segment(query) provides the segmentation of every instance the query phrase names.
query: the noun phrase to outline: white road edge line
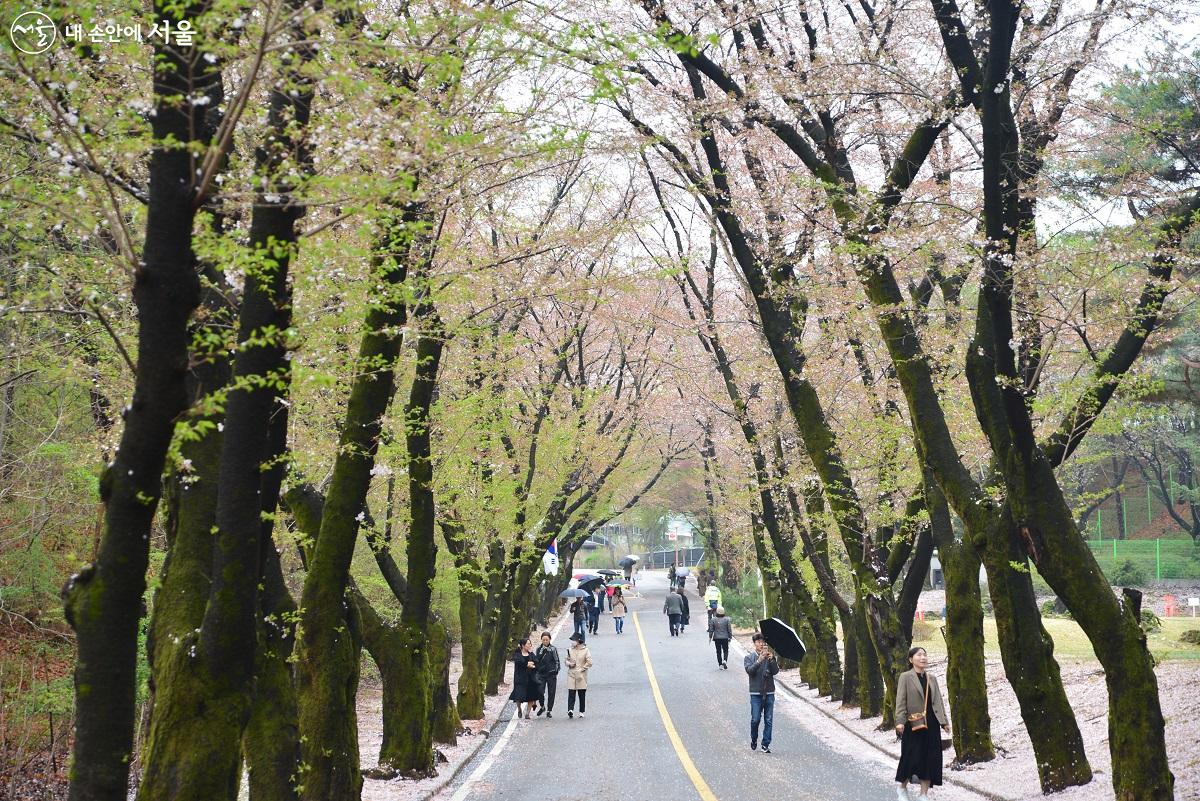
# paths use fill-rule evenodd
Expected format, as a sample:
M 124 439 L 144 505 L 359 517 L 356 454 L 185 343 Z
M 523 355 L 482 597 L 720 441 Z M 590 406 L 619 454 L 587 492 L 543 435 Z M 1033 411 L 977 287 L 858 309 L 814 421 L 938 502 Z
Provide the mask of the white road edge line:
M 519 718 L 514 715 L 502 733 L 496 745 L 483 759 L 451 797 L 450 801 L 465 801 L 476 782 L 483 777 L 503 751 L 518 723 Z M 552 641 L 558 638 L 567 616 L 563 615 L 552 631 Z

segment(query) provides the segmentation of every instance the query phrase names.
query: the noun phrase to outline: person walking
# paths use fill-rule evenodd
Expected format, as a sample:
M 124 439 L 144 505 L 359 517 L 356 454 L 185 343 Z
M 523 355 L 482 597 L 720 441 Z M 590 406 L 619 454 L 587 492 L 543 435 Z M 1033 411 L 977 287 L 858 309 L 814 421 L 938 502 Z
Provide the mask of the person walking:
M 679 629 L 681 635 L 690 621 L 690 606 L 682 584 L 677 592 L 680 599 L 682 609 L 681 614 Z
M 628 610 L 621 588 L 617 587 L 612 598 L 612 611 L 615 627 L 615 631 L 618 635 L 623 633 L 623 628 L 624 618 Z
M 727 670 L 727 665 L 729 649 L 729 643 L 732 638 L 732 624 L 730 619 L 725 616 L 725 611 L 723 607 L 718 606 L 708 625 L 709 638 L 714 644 L 719 668 Z
M 605 592 L 603 586 L 597 586 L 590 594 L 588 600 L 588 632 L 591 634 L 598 634 L 599 619 L 604 607 L 605 599 Z
M 512 691 L 509 698 L 516 703 L 517 717 L 531 718 L 532 703 L 539 697 L 539 693 L 536 680 L 536 658 L 532 651 L 531 638 L 525 637 L 520 642 L 512 658 L 514 666 Z
M 683 612 L 683 606 L 682 601 L 678 593 L 672 590 L 668 592 L 664 604 L 664 614 L 668 615 L 671 636 L 678 636 L 680 629 L 680 622 Z
M 915 776 L 920 783 L 920 798 L 927 797 L 930 786 L 940 786 L 942 782 L 942 750 L 940 729 L 949 732 L 949 720 L 937 679 L 927 672 L 928 657 L 924 648 L 914 647 L 907 652 L 911 669 L 899 675 L 896 691 L 895 717 L 897 734 L 901 739 L 901 753 L 895 779 L 898 783 L 897 796 L 900 801 L 907 801 L 908 782 Z
M 675 586 L 677 572 L 676 567 L 673 563 L 668 569 L 667 576 L 668 574 L 669 585 L 673 590 Z
M 750 750 L 756 750 L 758 746 L 760 719 L 762 723 L 762 753 L 769 754 L 773 730 L 773 713 L 775 686 L 774 677 L 779 671 L 778 661 L 767 646 L 764 636 L 757 631 L 753 636 L 754 653 L 747 654 L 744 661 L 744 667 L 749 679 L 749 690 L 751 703 Z
M 566 663 L 568 667 L 568 717 L 573 719 L 575 702 L 577 697 L 579 701 L 579 715 L 581 719 L 585 716 L 586 706 L 586 695 L 588 687 L 588 672 L 593 663 L 589 649 L 585 644 L 582 636 L 573 634 L 570 639 L 575 643 L 567 651 Z
M 548 631 L 541 634 L 539 647 L 536 652 L 536 673 L 541 691 L 536 715 L 540 717 L 544 713 L 548 719 L 552 718 L 552 712 L 555 700 L 557 677 L 561 667 L 558 651 L 552 644 L 552 635 Z
M 715 583 L 711 583 L 705 588 L 703 596 L 709 621 L 711 621 L 717 607 L 721 606 L 722 595 L 720 590 Z
M 583 637 L 588 613 L 587 606 L 582 598 L 576 598 L 570 607 L 574 628 L 574 633 Z

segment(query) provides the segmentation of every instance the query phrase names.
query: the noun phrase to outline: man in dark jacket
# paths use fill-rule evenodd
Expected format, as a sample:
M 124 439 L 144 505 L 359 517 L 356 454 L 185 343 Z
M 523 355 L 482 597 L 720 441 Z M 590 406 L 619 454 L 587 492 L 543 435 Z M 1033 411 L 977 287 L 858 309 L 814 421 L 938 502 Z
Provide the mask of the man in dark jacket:
M 680 629 L 680 621 L 683 611 L 683 602 L 679 594 L 673 591 L 669 591 L 664 602 L 664 614 L 668 614 L 671 636 L 678 636 Z
M 682 609 L 679 628 L 681 634 L 690 622 L 690 606 L 685 594 L 684 588 L 681 585 L 677 592 L 680 599 Z
M 778 663 L 761 633 L 755 633 L 752 638 L 755 652 L 747 655 L 744 661 L 744 667 L 749 679 L 749 688 L 751 703 L 751 750 L 757 749 L 760 719 L 763 723 L 762 742 L 762 752 L 769 755 L 772 736 L 775 685 L 774 677 L 779 671 Z
M 590 634 L 598 634 L 598 629 L 600 617 L 603 610 L 606 598 L 604 587 L 599 586 L 594 588 L 588 598 L 588 630 Z
M 536 652 L 536 674 L 537 680 L 542 690 L 537 717 L 545 713 L 547 718 L 552 718 L 552 710 L 554 705 L 556 690 L 556 680 L 561 667 L 559 655 L 556 648 L 552 644 L 552 638 L 550 632 L 546 631 L 541 634 L 541 643 Z

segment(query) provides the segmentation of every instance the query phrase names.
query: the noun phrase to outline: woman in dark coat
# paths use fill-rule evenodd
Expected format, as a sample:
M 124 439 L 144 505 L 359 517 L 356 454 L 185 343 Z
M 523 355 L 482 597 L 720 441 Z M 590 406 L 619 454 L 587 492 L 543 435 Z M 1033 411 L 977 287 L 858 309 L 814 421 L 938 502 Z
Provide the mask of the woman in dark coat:
M 901 736 L 901 754 L 895 779 L 899 784 L 897 795 L 899 799 L 907 799 L 907 784 L 914 775 L 921 784 L 920 798 L 927 797 L 930 786 L 942 785 L 942 762 L 941 729 L 949 733 L 949 720 L 937 679 L 926 671 L 928 657 L 924 648 L 913 647 L 907 655 L 912 669 L 901 674 L 897 682 L 895 717 L 897 734 Z M 914 730 L 912 716 L 924 713 L 925 728 Z
M 540 692 L 536 676 L 536 658 L 532 651 L 530 638 L 526 637 L 521 640 L 512 658 L 514 666 L 512 691 L 509 698 L 517 704 L 517 718 L 523 717 L 527 719 L 532 717 L 532 703 L 538 700 Z M 524 712 L 521 711 L 524 704 Z

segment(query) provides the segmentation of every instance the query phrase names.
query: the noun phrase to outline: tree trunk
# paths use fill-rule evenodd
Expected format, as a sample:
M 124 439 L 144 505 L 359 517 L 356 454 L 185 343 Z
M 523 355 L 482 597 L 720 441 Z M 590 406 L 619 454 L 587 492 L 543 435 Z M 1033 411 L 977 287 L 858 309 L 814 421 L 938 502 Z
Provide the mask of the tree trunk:
M 931 533 L 941 561 L 945 583 L 946 615 L 944 632 L 948 655 L 946 672 L 947 698 L 953 723 L 952 732 L 957 764 L 963 765 L 989 761 L 995 757 L 988 702 L 984 651 L 983 618 L 979 580 L 980 560 L 973 548 L 966 541 L 955 541 L 952 521 L 947 502 L 927 470 L 925 486 Z
M 1065 694 L 1058 665 L 1053 656 L 1054 643 L 1042 624 L 1025 555 L 1016 540 L 1012 521 L 1005 510 L 989 536 L 983 556 L 1006 676 L 1016 695 L 1033 748 L 1043 791 L 1052 792 L 1091 781 L 1091 773 L 1074 713 Z
M 483 585 L 485 576 L 477 560 L 469 552 L 470 545 L 458 520 L 441 520 L 445 541 L 455 560 L 459 594 L 459 620 L 462 640 L 461 673 L 459 678 L 456 705 L 462 719 L 481 719 L 484 715 L 484 653 L 481 626 L 483 605 L 486 589 Z
M 842 629 L 843 657 L 843 686 L 841 697 L 843 706 L 859 706 L 860 690 L 861 686 L 858 647 L 858 639 L 855 635 L 854 618 L 852 611 L 843 612 L 840 608 L 838 614 Z
M 405 702 L 407 685 L 414 683 L 414 677 L 406 669 L 405 661 L 402 657 L 403 643 L 397 628 L 385 622 L 357 588 L 352 586 L 348 593 L 362 623 L 362 642 L 379 670 L 382 687 L 382 740 L 377 762 L 382 770 L 398 774 L 401 770 L 399 761 L 404 755 L 403 741 L 407 735 L 398 717 L 400 706 Z
M 124 413 L 125 425 L 114 461 L 101 474 L 99 490 L 105 513 L 97 560 L 74 575 L 63 590 L 66 619 L 78 635 L 75 672 L 75 734 L 71 761 L 69 798 L 73 801 L 126 801 L 134 731 L 138 638 L 149 556 L 151 526 L 162 489 L 162 472 L 177 420 L 187 409 L 188 321 L 200 298 L 191 231 L 197 205 L 193 151 L 190 146 L 199 130 L 203 106 L 177 102 L 180 96 L 204 97 L 220 75 L 219 68 L 204 59 L 204 47 L 183 48 L 156 43 L 152 57 L 155 113 L 151 121 L 155 146 L 150 159 L 146 233 L 132 292 L 138 315 L 137 370 L 132 401 Z M 155 22 L 192 18 L 205 11 L 206 2 L 155 3 Z
M 861 597 L 855 601 L 853 626 L 858 658 L 859 681 L 858 704 L 860 708 L 860 718 L 882 716 L 885 693 L 885 686 L 878 659 L 875 652 L 875 645 L 869 627 L 866 601 Z
M 264 536 L 270 537 L 263 521 L 272 517 L 278 492 L 278 473 L 272 476 L 269 499 L 263 495 L 264 466 L 280 453 L 272 453 L 272 416 L 291 385 L 286 335 L 291 325 L 291 294 L 287 275 L 295 250 L 302 205 L 267 199 L 265 186 L 253 205 L 249 237 L 250 256 L 239 318 L 233 385 L 226 398 L 209 594 L 199 633 L 188 646 L 192 659 L 176 664 L 197 674 L 178 686 L 183 692 L 177 696 L 172 685 L 159 686 L 147 744 L 146 768 L 139 791 L 139 799 L 204 799 L 235 798 L 240 774 L 242 732 L 250 719 L 258 633 L 260 568 Z M 309 83 L 289 93 L 277 88 L 270 92 L 266 141 L 257 151 L 256 167 L 273 181 L 270 191 L 290 197 L 291 181 L 277 175 L 307 125 L 312 91 Z M 310 60 L 315 51 L 306 49 L 298 61 Z M 159 716 L 170 725 L 158 725 Z
M 249 801 L 296 801 L 298 794 L 296 775 L 300 762 L 300 746 L 296 692 L 290 662 L 294 644 L 296 604 L 286 588 L 277 553 L 271 547 L 264 562 L 264 580 L 261 606 L 263 613 L 258 623 L 258 647 L 256 653 L 256 680 L 250 719 L 243 735 L 242 749 L 249 780 Z
M 1034 457 L 1021 484 L 1008 483 L 1013 513 L 1012 539 L 1023 544 L 1026 553 L 1072 614 L 1089 639 L 1104 671 L 1109 694 L 1109 746 L 1112 759 L 1114 791 L 1119 800 L 1148 799 L 1167 801 L 1173 798 L 1173 777 L 1166 758 L 1164 727 L 1154 666 L 1140 622 L 1141 593 L 1127 588 L 1121 601 L 1115 597 L 1084 538 L 1080 535 L 1047 461 Z M 1043 537 L 1044 531 L 1055 531 L 1055 536 Z
M 312 801 L 357 801 L 361 790 L 354 700 L 359 672 L 357 631 L 347 625 L 346 591 L 351 561 L 377 452 L 383 418 L 394 393 L 394 365 L 399 353 L 405 317 L 404 294 L 405 262 L 390 255 L 404 250 L 411 217 L 386 221 L 374 268 L 379 272 L 378 293 L 368 312 L 329 490 L 303 589 L 296 666 L 300 729 L 302 738 L 303 798 Z
M 407 683 L 404 700 L 397 711 L 405 738 L 399 745 L 394 764 L 408 776 L 435 774 L 431 737 L 431 700 L 428 677 L 432 670 L 430 622 L 433 580 L 436 570 L 436 517 L 431 449 L 430 414 L 436 390 L 445 334 L 430 295 L 426 233 L 421 231 L 412 252 L 415 261 L 412 279 L 416 284 L 417 301 L 414 316 L 420 331 L 416 344 L 416 367 L 405 412 L 406 449 L 408 461 L 410 525 L 406 551 L 408 589 L 399 626 L 404 649 L 401 653 L 406 671 L 414 679 Z
M 444 623 L 435 618 L 429 623 L 430 661 L 430 685 L 433 721 L 432 726 L 432 738 L 435 743 L 452 746 L 457 743 L 457 734 L 461 727 L 461 720 L 450 688 L 449 675 L 451 660 L 452 639 Z

